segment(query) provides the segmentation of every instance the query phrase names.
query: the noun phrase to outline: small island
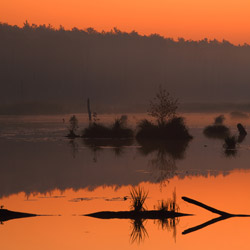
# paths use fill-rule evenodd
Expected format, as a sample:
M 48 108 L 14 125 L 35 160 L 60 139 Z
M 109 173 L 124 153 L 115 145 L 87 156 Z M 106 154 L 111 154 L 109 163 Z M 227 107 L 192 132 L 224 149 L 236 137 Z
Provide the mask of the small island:
M 90 105 L 88 100 L 89 125 L 83 131 L 81 135 L 76 132 L 79 127 L 77 118 L 74 115 L 70 118 L 67 137 L 71 139 L 81 137 L 87 140 L 96 139 L 121 139 L 136 138 L 137 142 L 141 145 L 150 141 L 152 142 L 159 141 L 177 141 L 182 142 L 191 140 L 192 138 L 184 121 L 184 118 L 177 115 L 178 104 L 178 100 L 174 98 L 163 88 L 160 86 L 153 100 L 151 100 L 149 104 L 148 115 L 152 117 L 153 121 L 146 119 L 141 120 L 138 124 L 135 130 L 134 130 L 127 126 L 127 116 L 123 115 L 117 119 L 109 126 L 104 125 L 95 117 L 97 116 L 95 112 L 93 114 L 93 122 L 92 119 L 92 114 L 90 110 Z

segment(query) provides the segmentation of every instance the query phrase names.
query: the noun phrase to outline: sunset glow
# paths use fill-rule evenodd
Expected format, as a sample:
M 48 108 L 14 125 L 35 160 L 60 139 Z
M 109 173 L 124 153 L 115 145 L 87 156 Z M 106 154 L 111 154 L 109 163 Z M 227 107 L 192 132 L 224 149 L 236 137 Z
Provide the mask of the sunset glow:
M 137 0 L 139 1 L 125 0 L 118 1 L 112 0 L 98 0 L 92 1 L 82 0 L 55 0 L 51 1 L 47 0 L 39 0 L 35 1 L 27 0 L 2 0 L 0 4 L 0 21 L 15 25 L 22 26 L 25 20 L 37 24 L 50 24 L 57 28 L 61 25 L 68 29 L 75 27 L 82 29 L 92 27 L 99 31 L 103 30 L 107 31 L 115 27 L 123 31 L 130 31 L 134 30 L 142 34 L 146 34 L 157 33 L 166 37 L 171 37 L 175 39 L 179 37 L 183 37 L 187 39 L 199 40 L 204 38 L 221 40 L 225 39 L 237 44 L 250 43 L 250 36 L 248 30 L 250 22 L 249 16 L 250 2 L 246 0 L 241 0 L 237 1 L 233 0 L 228 1 L 222 0 L 218 1 L 212 0 L 207 0 L 203 1 L 193 0 L 188 1 L 184 0 Z

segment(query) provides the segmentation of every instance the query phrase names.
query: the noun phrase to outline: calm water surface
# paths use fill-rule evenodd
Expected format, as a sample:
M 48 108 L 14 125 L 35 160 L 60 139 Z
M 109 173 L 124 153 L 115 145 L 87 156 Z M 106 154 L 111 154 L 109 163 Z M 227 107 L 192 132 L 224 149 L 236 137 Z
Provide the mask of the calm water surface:
M 218 114 L 183 114 L 194 138 L 186 145 L 180 146 L 171 145 L 166 148 L 158 147 L 143 147 L 133 140 L 113 141 L 88 141 L 81 139 L 69 140 L 65 138 L 68 115 L 48 116 L 0 116 L 0 157 L 1 163 L 0 204 L 11 210 L 51 216 L 45 216 L 4 221 L 0 227 L 1 249 L 151 249 L 250 249 L 249 232 L 250 218 L 231 218 L 212 224 L 187 234 L 188 230 L 219 216 L 182 200 L 182 196 L 189 197 L 221 210 L 232 213 L 250 214 L 250 142 L 249 135 L 238 146 L 236 151 L 226 154 L 221 140 L 206 138 L 202 132 L 204 126 L 213 123 L 213 118 Z M 146 203 L 147 209 L 154 209 L 160 200 L 171 198 L 174 191 L 176 192 L 177 202 L 181 212 L 194 214 L 194 216 L 182 217 L 176 220 L 174 226 L 170 221 L 163 224 L 158 221 L 148 220 L 142 222 L 136 237 L 134 237 L 135 223 L 129 220 L 112 219 L 108 220 L 91 218 L 82 215 L 99 211 L 116 211 L 129 210 L 131 204 L 130 193 L 131 187 L 139 185 L 149 192 Z M 237 134 L 236 124 L 240 120 L 250 132 L 250 119 L 236 120 L 227 115 L 225 124 L 229 126 L 233 134 Z M 143 114 L 129 114 L 128 119 L 129 126 L 134 127 Z M 118 115 L 100 115 L 101 122 L 110 123 Z M 87 124 L 87 116 L 78 115 L 81 129 Z

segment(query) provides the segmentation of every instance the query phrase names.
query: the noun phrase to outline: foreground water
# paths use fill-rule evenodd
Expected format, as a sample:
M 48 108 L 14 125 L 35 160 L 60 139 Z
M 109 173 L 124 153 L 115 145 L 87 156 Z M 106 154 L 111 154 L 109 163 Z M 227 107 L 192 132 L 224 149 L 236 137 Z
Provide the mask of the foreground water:
M 219 216 L 184 201 L 180 197 L 186 196 L 200 201 L 219 209 L 232 213 L 250 214 L 250 170 L 250 140 L 248 135 L 242 143 L 238 145 L 237 150 L 226 154 L 223 146 L 223 141 L 204 137 L 202 131 L 204 126 L 212 123 L 216 114 L 184 114 L 191 133 L 195 138 L 183 147 L 164 150 L 160 148 L 143 148 L 135 141 L 109 142 L 111 141 L 90 142 L 77 139 L 73 141 L 64 138 L 66 125 L 62 119 L 68 120 L 68 116 L 52 116 L 0 117 L 0 157 L 1 163 L 0 204 L 11 210 L 51 216 L 43 216 L 5 221 L 0 227 L 1 248 L 6 249 L 150 249 L 222 249 L 249 249 L 248 230 L 250 218 L 232 218 L 215 223 L 186 234 L 187 230 Z M 114 211 L 129 210 L 131 203 L 130 194 L 131 186 L 139 186 L 150 192 L 146 204 L 148 209 L 154 209 L 160 200 L 170 198 L 175 190 L 180 211 L 194 215 L 175 220 L 175 226 L 170 223 L 162 224 L 158 221 L 144 220 L 137 233 L 137 238 L 132 236 L 136 226 L 133 221 L 116 219 L 106 220 L 87 217 L 84 214 L 100 211 Z M 230 127 L 233 133 L 237 134 L 236 125 L 238 121 L 227 115 L 225 123 Z M 128 115 L 131 126 L 135 126 L 137 121 L 144 115 Z M 114 118 L 113 114 L 99 117 L 103 122 L 110 123 Z M 86 125 L 86 116 L 78 116 L 82 127 Z M 240 121 L 250 130 L 249 118 Z

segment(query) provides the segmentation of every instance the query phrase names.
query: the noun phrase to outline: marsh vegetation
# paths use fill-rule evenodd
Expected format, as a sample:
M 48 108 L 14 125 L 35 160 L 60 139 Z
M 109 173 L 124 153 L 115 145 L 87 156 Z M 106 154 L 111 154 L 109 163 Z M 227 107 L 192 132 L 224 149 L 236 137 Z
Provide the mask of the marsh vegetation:
M 132 129 L 128 128 L 126 122 L 127 124 L 127 120 L 126 116 L 122 116 L 119 118 L 115 119 L 115 120 L 111 126 L 106 126 L 98 122 L 96 122 L 90 123 L 88 127 L 83 130 L 82 138 L 86 138 L 114 138 L 112 139 L 119 138 L 131 138 L 133 137 L 133 133 Z
M 173 230 L 173 235 L 175 238 L 176 232 L 176 226 L 178 222 L 178 217 L 187 216 L 190 214 L 181 213 L 177 211 L 179 211 L 179 207 L 176 202 L 176 191 L 173 192 L 173 197 L 168 199 L 167 201 L 162 200 L 155 206 L 156 210 L 146 210 L 145 202 L 148 196 L 148 191 L 145 191 L 142 187 L 138 186 L 139 187 L 132 187 L 130 191 L 131 207 L 131 211 L 121 211 L 115 212 L 107 211 L 94 213 L 85 215 L 88 216 L 103 219 L 130 219 L 132 226 L 132 231 L 130 237 L 132 243 L 135 242 L 139 243 L 148 235 L 146 229 L 143 222 L 149 219 L 155 220 L 163 229 Z
M 216 117 L 215 116 L 214 122 L 213 124 L 208 126 L 204 128 L 203 132 L 206 137 L 211 138 L 220 139 L 224 139 L 228 136 L 230 135 L 230 131 L 228 127 L 223 124 L 225 120 L 225 116 L 224 115 L 220 115 Z
M 146 119 L 139 122 L 138 127 L 138 131 L 136 135 L 137 140 L 140 141 L 145 139 L 156 140 L 189 140 L 193 138 L 189 133 L 188 129 L 184 122 L 184 118 L 180 117 L 177 117 L 178 100 L 172 97 L 168 91 L 160 86 L 153 100 L 151 100 L 149 106 L 148 115 L 149 115 L 156 119 L 156 121 L 152 122 Z

